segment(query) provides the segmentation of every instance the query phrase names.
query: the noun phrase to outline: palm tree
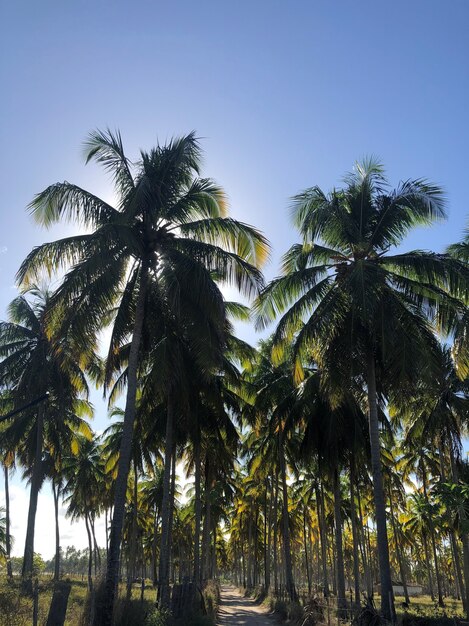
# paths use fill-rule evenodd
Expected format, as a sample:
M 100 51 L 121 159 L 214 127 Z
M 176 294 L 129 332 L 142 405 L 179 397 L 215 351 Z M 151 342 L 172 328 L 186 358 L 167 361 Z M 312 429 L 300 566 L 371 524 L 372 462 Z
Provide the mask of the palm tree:
M 5 440 L 4 431 L 6 424 L 2 421 L 0 439 L 0 446 L 1 462 L 3 467 L 4 475 L 5 503 L 6 539 L 6 554 L 7 576 L 10 580 L 13 575 L 11 561 L 10 524 L 11 526 L 10 509 L 9 480 L 10 472 L 14 471 L 15 467 L 15 452 L 10 443 Z M 10 393 L 4 392 L 0 397 L 1 414 L 12 410 L 13 405 Z
M 31 468 L 31 487 L 22 574 L 26 584 L 31 579 L 33 568 L 35 519 L 39 491 L 44 477 L 42 461 L 46 431 L 64 428 L 67 421 L 83 404 L 81 396 L 87 397 L 88 387 L 82 366 L 90 362 L 93 344 L 89 345 L 81 359 L 76 345 L 69 334 L 62 332 L 55 326 L 45 329 L 51 296 L 47 291 L 33 287 L 25 294 L 14 299 L 8 309 L 11 322 L 0 322 L 0 378 L 0 384 L 7 386 L 11 391 L 13 400 L 17 406 L 49 394 L 47 409 L 44 403 L 29 407 L 8 421 L 3 436 L 11 449 L 16 449 L 22 465 Z
M 469 377 L 469 318 L 467 293 L 463 292 L 457 295 L 461 297 L 463 305 L 459 314 L 453 317 L 453 330 L 455 337 L 455 341 L 453 350 L 457 372 L 461 379 Z M 469 228 L 467 228 L 462 242 L 449 246 L 448 251 L 452 256 L 459 259 L 467 265 L 469 262 Z
M 216 272 L 220 279 L 235 284 L 246 293 L 255 293 L 262 283 L 262 276 L 257 267 L 267 255 L 267 243 L 257 230 L 226 217 L 226 201 L 222 190 L 208 179 L 199 178 L 201 151 L 194 133 L 142 153 L 140 159 L 134 166 L 125 155 L 119 133 L 97 131 L 91 134 L 86 144 L 86 160 L 95 159 L 113 174 L 118 200 L 117 209 L 76 185 L 59 183 L 38 194 L 30 206 L 37 220 L 46 226 L 61 219 L 75 219 L 87 225 L 94 232 L 43 245 L 32 251 L 21 267 L 18 276 L 20 281 L 26 280 L 38 270 L 63 268 L 73 264 L 58 291 L 56 301 L 63 310 L 70 311 L 75 332 L 86 343 L 90 333 L 98 332 L 121 292 L 120 305 L 115 316 L 108 366 L 112 370 L 114 349 L 130 337 L 124 422 L 111 531 L 106 584 L 106 599 L 104 613 L 100 618 L 105 626 L 111 623 L 113 604 L 117 586 L 120 548 L 134 421 L 140 346 L 145 316 L 148 312 L 146 301 L 150 281 L 154 281 L 176 311 L 178 304 L 178 287 L 190 284 L 194 294 L 207 308 L 220 306 L 218 298 L 213 299 L 212 272 Z M 171 440 L 165 446 L 171 449 Z
M 7 525 L 5 513 L 5 509 L 2 507 L 0 507 L 0 557 L 7 559 L 8 557 L 8 550 L 7 546 L 12 543 L 12 537 L 8 533 L 7 529 Z
M 63 470 L 65 482 L 63 492 L 67 496 L 64 501 L 68 505 L 67 514 L 72 520 L 84 518 L 87 532 L 89 553 L 88 558 L 88 586 L 91 591 L 93 587 L 92 577 L 93 542 L 92 537 L 92 527 L 95 517 L 100 513 L 100 504 L 105 481 L 105 470 L 102 449 L 97 439 L 78 435 L 78 448 L 76 453 L 65 458 L 63 462 Z
M 394 616 L 385 505 L 380 457 L 378 401 L 385 388 L 413 378 L 416 358 L 423 355 L 430 361 L 436 349 L 436 341 L 430 322 L 437 306 L 445 304 L 444 322 L 452 305 L 446 294 L 457 287 L 459 292 L 467 291 L 467 270 L 462 262 L 444 255 L 420 251 L 390 254 L 390 249 L 400 245 L 406 234 L 415 226 L 428 225 L 445 217 L 442 189 L 421 179 L 404 181 L 396 190 L 390 190 L 381 165 L 372 158 L 356 166 L 356 171 L 345 178 L 346 186 L 327 195 L 318 187 L 308 189 L 293 198 L 293 218 L 303 237 L 303 243 L 293 246 L 284 257 L 283 267 L 284 275 L 269 284 L 257 302 L 258 327 L 262 328 L 279 314 L 283 314 L 274 335 L 274 356 L 280 356 L 282 346 L 294 342 L 295 378 L 301 380 L 304 357 L 313 353 L 315 361 L 346 382 L 353 376 L 361 378 L 366 386 L 369 412 L 369 429 L 381 583 L 381 611 L 388 620 Z

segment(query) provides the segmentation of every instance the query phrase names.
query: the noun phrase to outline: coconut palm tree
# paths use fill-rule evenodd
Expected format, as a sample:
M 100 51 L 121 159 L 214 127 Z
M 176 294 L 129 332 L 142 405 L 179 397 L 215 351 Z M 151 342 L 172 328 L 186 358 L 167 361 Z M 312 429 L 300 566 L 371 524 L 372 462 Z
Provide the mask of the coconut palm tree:
M 31 209 L 38 222 L 46 226 L 62 219 L 71 219 L 85 224 L 92 232 L 43 245 L 33 250 L 21 266 L 18 276 L 20 281 L 26 281 L 39 270 L 69 268 L 55 299 L 62 311 L 70 311 L 65 322 L 73 325 L 76 335 L 86 343 L 90 334 L 95 334 L 109 318 L 110 310 L 118 300 L 120 305 L 115 315 L 107 372 L 112 371 L 114 348 L 131 338 L 128 360 L 127 387 L 123 432 L 111 529 L 104 614 L 99 618 L 104 626 L 110 624 L 118 577 L 119 557 L 135 413 L 140 346 L 145 316 L 148 312 L 146 301 L 150 281 L 155 281 L 175 311 L 179 305 L 180 285 L 191 285 L 194 299 L 198 297 L 207 309 L 221 306 L 212 289 L 212 272 L 216 272 L 219 278 L 235 285 L 248 294 L 254 294 L 263 282 L 258 266 L 265 258 L 268 244 L 259 232 L 226 216 L 226 201 L 222 190 L 208 179 L 199 178 L 201 150 L 194 133 L 142 153 L 136 165 L 126 157 L 119 133 L 97 131 L 90 135 L 85 147 L 87 161 L 94 159 L 113 175 L 118 201 L 116 208 L 77 186 L 67 183 L 54 184 L 38 194 L 31 204 Z M 129 307 L 132 314 L 128 320 Z
M 22 573 L 25 582 L 31 579 L 33 568 L 35 519 L 39 492 L 44 476 L 42 462 L 45 436 L 51 438 L 55 428 L 57 434 L 61 429 L 67 429 L 77 412 L 85 411 L 89 414 L 89 405 L 84 400 L 89 392 L 83 366 L 91 361 L 93 344 L 89 344 L 87 351 L 80 354 L 71 335 L 53 325 L 46 329 L 46 318 L 52 296 L 47 291 L 33 287 L 26 293 L 13 300 L 8 309 L 10 321 L 0 323 L 0 383 L 9 387 L 15 405 L 23 405 L 49 393 L 49 403 L 30 406 L 7 422 L 3 435 L 11 450 L 15 448 L 23 467 L 30 468 L 31 489 Z
M 6 535 L 6 556 L 7 576 L 10 580 L 13 576 L 11 560 L 10 525 L 11 527 L 10 508 L 9 481 L 10 473 L 15 470 L 15 460 L 16 458 L 15 451 L 10 442 L 6 441 L 4 434 L 6 424 L 2 421 L 0 433 L 0 448 L 1 462 L 3 467 L 4 475 L 5 505 Z M 1 414 L 3 415 L 12 410 L 13 406 L 11 394 L 6 390 L 0 397 Z
M 279 357 L 283 347 L 293 341 L 296 381 L 301 380 L 304 357 L 311 354 L 320 366 L 325 366 L 343 381 L 350 381 L 352 376 L 361 378 L 367 391 L 373 482 L 381 582 L 381 611 L 385 617 L 392 618 L 394 611 L 386 523 L 386 514 L 380 457 L 378 401 L 384 389 L 415 377 L 415 363 L 420 354 L 431 362 L 437 345 L 431 324 L 436 309 L 440 306 L 442 323 L 457 306 L 447 297 L 448 292 L 468 293 L 467 269 L 462 262 L 446 255 L 417 251 L 405 253 L 394 250 L 413 227 L 430 224 L 445 217 L 444 196 L 440 188 L 422 179 L 404 181 L 394 190 L 389 189 L 383 168 L 376 160 L 370 159 L 356 165 L 356 170 L 345 179 L 345 187 L 326 194 L 318 187 L 310 188 L 294 197 L 292 209 L 294 221 L 303 237 L 303 242 L 292 247 L 284 256 L 283 275 L 270 283 L 257 302 L 258 327 L 263 328 L 278 315 L 282 315 L 274 335 L 274 356 Z
M 455 336 L 455 340 L 453 350 L 457 372 L 461 379 L 469 377 L 469 312 L 467 307 L 468 303 L 467 295 L 463 291 L 460 295 L 463 302 L 463 307 L 459 314 L 453 317 L 453 332 Z M 466 228 L 464 239 L 459 243 L 449 246 L 448 251 L 452 256 L 459 259 L 467 265 L 469 262 L 469 228 Z
M 84 518 L 87 532 L 89 553 L 88 558 L 88 586 L 91 591 L 93 587 L 92 578 L 93 544 L 92 527 L 94 519 L 100 512 L 100 502 L 106 481 L 104 459 L 101 446 L 95 437 L 91 438 L 80 436 L 78 437 L 76 454 L 70 455 L 63 460 L 64 483 L 63 492 L 66 496 L 64 501 L 67 506 L 67 515 L 73 520 Z

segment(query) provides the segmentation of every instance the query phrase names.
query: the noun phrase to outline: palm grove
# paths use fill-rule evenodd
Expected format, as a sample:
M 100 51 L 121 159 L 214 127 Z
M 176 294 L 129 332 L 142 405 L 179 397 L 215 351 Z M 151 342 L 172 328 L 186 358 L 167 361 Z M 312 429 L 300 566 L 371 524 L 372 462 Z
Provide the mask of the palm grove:
M 35 197 L 29 208 L 38 223 L 46 227 L 62 220 L 73 221 L 84 233 L 34 247 L 17 272 L 22 294 L 9 305 L 8 320 L 0 324 L 0 375 L 2 412 L 27 407 L 1 424 L 1 449 L 7 498 L 4 548 L 11 577 L 8 487 L 9 475 L 18 464 L 31 485 L 22 577 L 27 586 L 33 573 L 36 508 L 43 481 L 52 483 L 56 517 L 55 579 L 61 577 L 58 504 L 63 500 L 71 518 L 84 520 L 89 543 L 88 581 L 91 593 L 99 572 L 105 573 L 104 600 L 95 608 L 95 624 L 112 624 L 120 574 L 125 574 L 128 598 L 135 575 L 153 578 L 161 607 L 169 607 L 172 582 L 190 579 L 198 586 L 222 573 L 238 584 L 297 600 L 301 589 L 335 595 L 339 612 L 379 588 L 383 617 L 394 617 L 392 580 L 399 579 L 409 602 L 408 582 L 419 581 L 442 606 L 445 594 L 457 595 L 469 611 L 469 467 L 462 457 L 462 442 L 469 423 L 468 355 L 469 243 L 467 237 L 443 253 L 400 250 L 410 230 L 445 218 L 443 191 L 425 180 L 408 180 L 391 190 L 379 162 L 364 161 L 329 195 L 314 186 L 293 197 L 291 211 L 300 241 L 284 254 L 281 275 L 265 286 L 261 269 L 269 254 L 268 242 L 257 229 L 228 217 L 225 193 L 211 180 L 200 176 L 201 150 L 194 133 L 142 153 L 135 164 L 126 157 L 119 133 L 92 132 L 85 145 L 86 161 L 94 159 L 113 177 L 116 206 L 68 182 L 53 184 Z M 87 397 L 91 383 L 104 389 L 114 422 L 101 436 L 94 435 L 88 420 L 94 411 Z M 273 335 L 254 348 L 235 336 L 235 322 L 252 319 L 260 330 L 275 322 Z M 253 301 L 253 309 L 224 299 L 222 288 L 228 284 Z M 105 554 L 97 546 L 94 523 L 102 515 L 107 523 Z M 98 356 L 99 340 L 104 328 L 111 329 L 107 357 Z M 182 499 L 177 473 L 183 469 L 194 480 Z M 51 277 L 61 280 L 53 292 L 43 285 Z

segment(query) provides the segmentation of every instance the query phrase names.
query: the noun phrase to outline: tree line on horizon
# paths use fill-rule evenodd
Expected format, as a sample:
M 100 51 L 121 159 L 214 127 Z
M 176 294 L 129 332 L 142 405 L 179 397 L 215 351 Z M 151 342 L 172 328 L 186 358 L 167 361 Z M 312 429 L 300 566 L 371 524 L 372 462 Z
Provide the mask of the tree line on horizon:
M 125 572 L 128 598 L 136 576 L 151 577 L 158 589 L 158 605 L 169 607 L 172 581 L 192 579 L 196 586 L 222 574 L 247 587 L 279 594 L 282 589 L 292 602 L 298 601 L 300 587 L 336 595 L 339 614 L 347 608 L 347 584 L 353 588 L 351 604 L 358 606 L 362 594 L 372 596 L 378 580 L 382 616 L 391 620 L 395 613 L 392 579 L 399 578 L 409 603 L 408 582 L 421 580 L 442 607 L 445 595 L 456 594 L 469 612 L 469 469 L 461 454 L 469 423 L 469 234 L 442 253 L 419 250 L 400 252 L 405 236 L 414 228 L 446 218 L 444 193 L 425 179 L 408 180 L 391 189 L 381 164 L 372 158 L 358 163 L 341 188 L 327 193 L 314 186 L 292 199 L 292 218 L 301 240 L 283 255 L 281 275 L 265 285 L 262 268 L 271 250 L 263 233 L 228 216 L 224 191 L 210 179 L 201 177 L 201 148 L 193 133 L 142 153 L 135 164 L 126 157 L 119 132 L 91 132 L 85 145 L 86 161 L 95 160 L 114 178 L 116 207 L 69 182 L 53 184 L 35 197 L 29 209 L 40 226 L 72 220 L 86 232 L 38 246 L 25 258 L 16 276 L 22 292 L 9 306 L 8 320 L 0 323 L 0 400 L 3 412 L 28 407 L 1 424 L 0 445 L 5 474 L 7 575 L 11 577 L 8 475 L 17 463 L 30 484 L 30 502 L 21 575 L 27 587 L 33 574 L 35 521 L 38 495 L 44 480 L 51 483 L 55 503 L 56 533 L 55 579 L 60 577 L 59 503 L 63 500 L 72 519 L 84 519 L 88 538 L 88 580 L 91 593 L 97 572 L 105 571 L 104 600 L 95 607 L 94 624 L 111 625 L 120 576 Z M 88 425 L 94 411 L 88 399 L 90 383 L 99 386 L 107 396 L 113 422 L 100 438 Z M 235 323 L 252 319 L 260 331 L 276 322 L 274 333 L 255 348 L 235 336 Z M 252 308 L 224 299 L 222 288 L 228 284 L 253 301 Z M 181 501 L 176 469 L 181 466 L 193 480 L 185 501 Z M 105 559 L 96 542 L 95 520 L 102 514 L 106 519 Z M 99 356 L 99 336 L 106 327 L 112 330 L 106 358 Z M 44 286 L 52 277 L 61 281 L 53 292 Z M 47 394 L 46 401 L 27 406 Z

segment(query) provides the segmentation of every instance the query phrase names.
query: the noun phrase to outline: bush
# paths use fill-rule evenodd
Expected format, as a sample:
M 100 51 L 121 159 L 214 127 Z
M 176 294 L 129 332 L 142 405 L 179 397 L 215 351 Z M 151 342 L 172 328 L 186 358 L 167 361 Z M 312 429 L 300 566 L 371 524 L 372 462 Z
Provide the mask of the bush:
M 282 600 L 277 599 L 274 604 L 274 610 L 275 612 L 281 620 L 285 621 L 288 617 L 288 607 L 286 602 Z
M 17 590 L 10 588 L 1 589 L 0 596 L 0 626 L 25 626 L 31 623 L 32 615 L 32 603 L 28 602 L 28 600 L 20 595 Z
M 288 617 L 291 622 L 297 622 L 301 619 L 302 619 L 304 615 L 304 611 L 302 606 L 297 602 L 291 602 L 288 606 Z
M 206 584 L 203 590 L 203 595 L 205 607 L 208 616 L 213 622 L 216 621 L 220 603 L 220 589 L 218 583 L 210 579 Z
M 167 626 L 169 617 L 167 613 L 161 610 L 154 609 L 148 614 L 144 622 L 143 621 L 144 626 Z

